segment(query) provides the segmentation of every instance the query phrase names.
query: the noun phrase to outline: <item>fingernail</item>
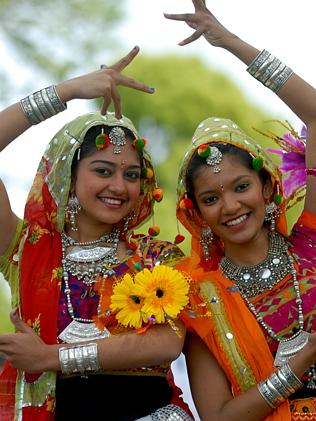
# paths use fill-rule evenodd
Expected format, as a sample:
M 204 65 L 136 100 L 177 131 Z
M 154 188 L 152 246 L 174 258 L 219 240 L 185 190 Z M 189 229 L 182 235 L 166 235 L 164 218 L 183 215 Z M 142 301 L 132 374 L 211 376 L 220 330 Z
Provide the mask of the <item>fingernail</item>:
M 139 46 L 136 46 L 132 49 L 134 50 L 139 49 Z
M 153 87 L 149 87 L 149 91 L 152 93 L 156 92 L 155 91 L 155 88 Z

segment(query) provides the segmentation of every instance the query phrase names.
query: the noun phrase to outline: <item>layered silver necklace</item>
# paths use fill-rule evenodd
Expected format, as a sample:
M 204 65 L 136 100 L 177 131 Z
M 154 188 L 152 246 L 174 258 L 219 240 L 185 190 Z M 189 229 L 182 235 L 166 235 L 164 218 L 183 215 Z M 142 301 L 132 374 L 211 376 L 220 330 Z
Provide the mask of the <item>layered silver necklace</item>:
M 62 232 L 62 256 L 63 278 L 67 305 L 67 309 L 72 321 L 60 334 L 59 338 L 65 342 L 71 343 L 104 338 L 110 336 L 110 332 L 106 328 L 102 331 L 98 328 L 93 320 L 83 318 L 75 317 L 74 310 L 71 299 L 71 291 L 69 283 L 69 274 L 75 276 L 84 283 L 87 287 L 91 287 L 95 283 L 96 279 L 100 275 L 104 277 L 111 275 L 113 266 L 119 263 L 117 253 L 120 231 L 117 228 L 110 233 L 103 235 L 99 239 L 87 242 L 77 242 Z M 100 300 L 97 313 L 100 315 Z M 67 254 L 67 247 L 72 247 L 70 251 Z
M 274 363 L 275 367 L 279 367 L 283 364 L 290 358 L 297 354 L 308 342 L 309 333 L 303 330 L 304 326 L 304 317 L 299 283 L 297 279 L 293 258 L 283 237 L 274 231 L 270 235 L 268 255 L 266 259 L 260 264 L 253 266 L 236 266 L 229 258 L 224 257 L 219 264 L 224 276 L 233 281 L 234 281 L 246 303 L 258 321 L 273 339 L 277 340 L 279 343 Z M 284 339 L 279 337 L 270 326 L 266 324 L 263 318 L 257 311 L 250 298 L 272 288 L 278 282 L 290 273 L 292 275 L 293 281 L 293 285 L 296 296 L 295 300 L 298 310 L 298 316 L 299 330 L 289 338 Z

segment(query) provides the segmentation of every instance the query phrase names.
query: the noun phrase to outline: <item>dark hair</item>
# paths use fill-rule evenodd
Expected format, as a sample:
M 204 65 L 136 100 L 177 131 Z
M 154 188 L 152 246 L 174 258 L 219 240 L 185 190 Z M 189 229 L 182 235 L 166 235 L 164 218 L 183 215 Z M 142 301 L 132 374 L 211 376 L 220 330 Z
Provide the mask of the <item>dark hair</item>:
M 252 166 L 253 158 L 247 151 L 228 143 L 212 143 L 211 146 L 215 146 L 220 150 L 223 155 L 227 155 L 238 160 L 243 166 L 251 170 L 255 171 Z M 186 188 L 188 195 L 195 204 L 194 193 L 194 179 L 196 174 L 202 166 L 208 165 L 205 158 L 199 156 L 197 149 L 193 155 L 189 163 L 185 178 Z M 263 186 L 266 182 L 270 177 L 270 175 L 264 168 L 257 172 L 259 176 Z
M 80 160 L 92 154 L 97 150 L 95 142 L 96 137 L 103 132 L 103 133 L 108 135 L 114 127 L 120 127 L 124 132 L 127 140 L 132 141 L 136 138 L 132 131 L 124 127 L 118 126 L 97 125 L 90 128 L 85 135 L 83 142 L 77 153 L 75 155 L 72 164 L 72 175 L 76 172 L 78 164 L 78 155 L 80 152 Z M 142 161 L 142 151 L 137 150 L 139 157 L 141 163 Z

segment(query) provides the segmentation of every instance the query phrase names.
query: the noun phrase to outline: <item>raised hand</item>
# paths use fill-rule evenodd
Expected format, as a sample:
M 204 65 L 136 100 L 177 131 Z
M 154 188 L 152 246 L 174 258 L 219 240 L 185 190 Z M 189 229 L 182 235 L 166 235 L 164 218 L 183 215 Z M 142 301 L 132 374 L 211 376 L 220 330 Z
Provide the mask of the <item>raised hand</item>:
M 65 102 L 72 99 L 92 99 L 100 97 L 104 97 L 101 113 L 105 114 L 112 101 L 117 119 L 121 117 L 121 102 L 120 95 L 117 88 L 120 85 L 148 93 L 153 93 L 154 89 L 143 83 L 124 75 L 121 73 L 132 61 L 139 52 L 139 47 L 134 47 L 128 54 L 111 66 L 107 66 L 94 72 L 71 79 L 61 83 L 57 87 L 58 92 L 62 100 Z
M 164 16 L 168 19 L 186 22 L 189 27 L 194 29 L 195 31 L 192 35 L 180 42 L 179 45 L 184 46 L 196 40 L 202 36 L 204 36 L 207 41 L 214 46 L 219 47 L 223 47 L 225 38 L 227 36 L 233 36 L 216 18 L 207 8 L 205 0 L 192 0 L 195 9 L 195 13 L 175 14 L 164 13 Z

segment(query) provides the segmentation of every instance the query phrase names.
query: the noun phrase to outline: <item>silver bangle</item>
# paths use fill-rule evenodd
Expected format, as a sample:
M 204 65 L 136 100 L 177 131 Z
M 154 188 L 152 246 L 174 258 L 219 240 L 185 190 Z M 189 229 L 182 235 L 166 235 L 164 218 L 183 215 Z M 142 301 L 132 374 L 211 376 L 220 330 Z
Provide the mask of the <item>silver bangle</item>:
M 295 374 L 290 367 L 288 363 L 285 363 L 285 364 L 281 366 L 279 370 L 281 374 L 285 378 L 288 383 L 295 391 L 303 387 L 303 383 L 301 381 Z
M 267 59 L 269 58 L 270 54 L 267 50 L 262 50 L 254 59 L 249 65 L 247 68 L 247 71 L 253 76 L 255 75 L 258 70 Z
M 275 409 L 276 407 L 275 399 L 273 394 L 270 390 L 265 381 L 263 381 L 259 383 L 258 382 L 257 387 L 259 392 L 265 401 L 271 408 Z
M 274 58 L 262 69 L 263 71 L 260 75 L 260 79 L 258 76 L 258 80 L 262 83 L 265 84 L 271 77 L 275 72 L 280 65 L 281 63 L 281 61 L 273 56 L 270 57 Z
M 20 100 L 20 105 L 24 114 L 31 125 L 36 125 L 36 124 L 40 123 L 40 121 L 34 112 L 31 104 L 30 101 L 29 97 L 26 97 Z
M 262 50 L 254 59 L 247 68 L 247 70 L 251 75 L 270 89 L 274 92 L 277 93 L 279 90 L 286 82 L 293 73 L 292 69 L 284 64 L 280 60 L 276 58 L 266 50 Z
M 269 87 L 273 92 L 277 93 L 279 90 L 286 82 L 293 73 L 293 70 L 289 67 L 285 65 L 283 69 L 272 81 L 272 82 Z
M 55 85 L 51 85 L 24 98 L 20 100 L 20 105 L 23 112 L 31 125 L 35 125 L 49 118 L 66 109 L 67 105 L 62 102 L 57 92 Z
M 91 372 L 95 372 L 100 370 L 100 366 L 99 362 L 98 355 L 97 343 L 91 343 L 87 344 L 82 344 L 71 347 L 63 347 L 59 349 L 59 359 L 61 371 L 64 375 L 70 374 L 74 374 L 79 373 L 83 376 L 87 373 Z
M 67 108 L 66 104 L 63 103 L 60 98 L 57 92 L 56 87 L 55 85 L 48 86 L 50 87 L 45 88 L 45 90 L 49 99 L 50 103 L 54 109 L 56 114 L 63 111 Z

